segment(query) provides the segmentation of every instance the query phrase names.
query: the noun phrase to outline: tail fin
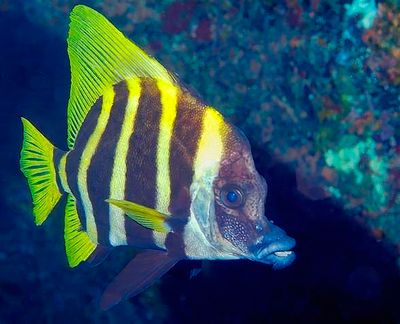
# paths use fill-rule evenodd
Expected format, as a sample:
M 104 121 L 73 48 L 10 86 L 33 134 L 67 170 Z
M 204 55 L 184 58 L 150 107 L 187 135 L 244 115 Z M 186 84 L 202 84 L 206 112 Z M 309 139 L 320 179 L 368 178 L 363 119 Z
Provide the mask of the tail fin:
M 59 200 L 61 196 L 60 190 L 57 184 L 56 176 L 56 172 L 53 159 L 55 147 L 26 119 L 22 118 L 24 130 L 24 135 L 23 144 L 21 152 L 20 166 L 21 170 L 27 179 L 31 193 L 34 207 L 33 210 L 36 225 L 40 225 L 44 222 Z

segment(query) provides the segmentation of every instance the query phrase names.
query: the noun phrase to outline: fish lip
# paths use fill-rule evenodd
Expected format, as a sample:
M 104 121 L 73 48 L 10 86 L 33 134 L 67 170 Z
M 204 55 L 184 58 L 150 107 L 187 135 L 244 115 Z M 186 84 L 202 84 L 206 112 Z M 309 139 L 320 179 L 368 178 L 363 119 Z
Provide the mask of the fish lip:
M 295 247 L 296 243 L 294 239 L 288 237 L 288 238 L 273 242 L 266 246 L 262 246 L 258 251 L 256 254 L 258 258 L 263 258 L 276 252 L 290 251 Z
M 289 266 L 295 259 L 295 254 L 292 250 L 296 244 L 295 240 L 289 237 L 273 242 L 260 248 L 255 255 L 255 261 L 261 262 L 267 264 L 272 264 L 274 269 L 280 269 Z

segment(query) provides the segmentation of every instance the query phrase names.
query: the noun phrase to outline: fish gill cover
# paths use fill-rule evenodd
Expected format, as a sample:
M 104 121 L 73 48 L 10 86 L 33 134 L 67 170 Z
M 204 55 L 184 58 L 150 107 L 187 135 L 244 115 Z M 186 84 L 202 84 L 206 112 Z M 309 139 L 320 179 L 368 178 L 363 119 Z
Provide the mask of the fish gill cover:
M 1 51 L 1 119 L 3 132 L 2 185 L 2 216 L 0 226 L 0 321 L 14 321 L 70 319 L 113 322 L 122 320 L 159 322 L 197 320 L 285 322 L 292 320 L 398 322 L 400 231 L 400 113 L 399 108 L 400 64 L 400 10 L 398 1 L 220 1 L 213 3 L 187 1 L 85 1 L 109 18 L 123 31 L 165 65 L 244 130 L 251 142 L 258 169 L 270 184 L 266 211 L 298 241 L 298 260 L 291 268 L 278 272 L 245 263 L 182 264 L 165 277 L 160 285 L 107 313 L 99 313 L 95 301 L 105 284 L 131 256 L 132 251 L 123 251 L 95 270 L 83 268 L 72 271 L 67 269 L 62 238 L 62 207 L 41 230 L 31 226 L 30 196 L 17 167 L 18 147 L 21 142 L 17 117 L 23 115 L 35 120 L 53 142 L 64 143 L 66 131 L 65 120 L 69 75 L 65 44 L 69 13 L 77 1 L 2 1 L 0 5 Z M 202 266 L 204 271 L 188 281 L 192 269 Z

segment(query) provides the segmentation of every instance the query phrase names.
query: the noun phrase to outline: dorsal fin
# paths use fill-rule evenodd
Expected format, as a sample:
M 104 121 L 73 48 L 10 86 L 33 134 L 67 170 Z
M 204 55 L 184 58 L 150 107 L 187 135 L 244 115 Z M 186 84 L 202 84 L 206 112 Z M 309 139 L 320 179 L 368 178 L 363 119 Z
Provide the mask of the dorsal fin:
M 78 132 L 90 108 L 102 93 L 105 88 L 129 77 L 147 77 L 174 82 L 173 76 L 156 60 L 148 55 L 120 32 L 102 15 L 89 7 L 78 5 L 72 11 L 70 17 L 70 26 L 68 40 L 68 51 L 71 68 L 71 87 L 68 108 L 68 147 L 72 148 Z

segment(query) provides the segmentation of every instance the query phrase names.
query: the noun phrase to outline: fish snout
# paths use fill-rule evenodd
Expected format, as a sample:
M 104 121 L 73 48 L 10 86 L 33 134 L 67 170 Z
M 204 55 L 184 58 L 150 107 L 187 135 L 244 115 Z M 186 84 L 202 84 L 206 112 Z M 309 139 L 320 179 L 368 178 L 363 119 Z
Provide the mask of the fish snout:
M 287 235 L 286 232 L 277 226 L 270 223 L 269 226 L 270 231 L 263 236 L 262 240 L 253 246 L 250 250 L 252 254 L 251 260 L 264 263 L 272 265 L 274 269 L 280 269 L 289 266 L 295 259 L 295 253 L 291 250 L 296 246 L 296 241 L 292 238 Z

